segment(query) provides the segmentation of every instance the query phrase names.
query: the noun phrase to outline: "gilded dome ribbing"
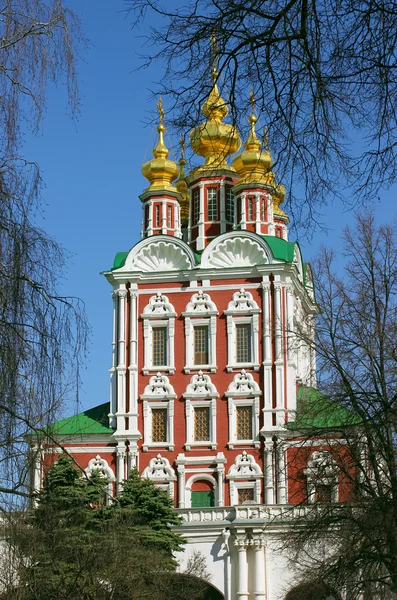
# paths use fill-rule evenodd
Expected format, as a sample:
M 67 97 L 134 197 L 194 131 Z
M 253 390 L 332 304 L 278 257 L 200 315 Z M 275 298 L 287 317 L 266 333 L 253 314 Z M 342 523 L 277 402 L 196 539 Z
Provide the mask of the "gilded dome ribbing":
M 235 126 L 221 122 L 228 115 L 228 109 L 226 103 L 221 96 L 216 83 L 219 74 L 214 66 L 213 75 L 213 87 L 207 99 L 201 108 L 204 115 L 208 120 L 204 123 L 192 130 L 190 134 L 190 140 L 193 151 L 200 156 L 205 157 L 205 164 L 198 168 L 202 170 L 225 168 L 230 169 L 226 161 L 226 157 L 238 151 L 241 145 L 241 141 Z
M 182 198 L 180 201 L 181 211 L 181 222 L 186 223 L 189 218 L 189 196 L 188 187 L 187 183 L 185 179 L 185 170 L 186 161 L 184 157 L 184 153 L 185 147 L 183 138 L 181 138 L 180 142 L 182 154 L 181 158 L 179 161 L 179 177 L 175 184 L 176 189 L 180 194 Z

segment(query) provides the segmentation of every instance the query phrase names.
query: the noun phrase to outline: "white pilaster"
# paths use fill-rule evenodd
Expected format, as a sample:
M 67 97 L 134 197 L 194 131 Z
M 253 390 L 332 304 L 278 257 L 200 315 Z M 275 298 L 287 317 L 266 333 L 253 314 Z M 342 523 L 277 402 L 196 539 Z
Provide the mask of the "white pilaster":
M 140 434 L 138 430 L 138 365 L 137 367 L 138 345 L 137 321 L 138 315 L 137 304 L 138 300 L 136 287 L 129 289 L 130 297 L 130 328 L 129 351 L 129 363 L 128 367 L 129 379 L 129 435 L 140 437 Z
M 226 230 L 226 205 L 225 186 L 225 182 L 222 180 L 220 183 L 220 232 L 225 234 Z
M 254 576 L 254 595 L 256 600 L 266 600 L 266 591 L 265 568 L 265 554 L 264 543 L 263 538 L 259 537 L 253 540 L 253 545 L 255 561 L 254 564 L 255 571 Z
M 125 312 L 127 292 L 125 284 L 122 284 L 117 292 L 118 296 L 118 326 L 117 330 L 118 340 L 118 357 L 116 370 L 117 372 L 117 394 L 116 427 L 117 431 L 125 431 L 125 417 L 126 405 L 125 401 L 126 389 L 125 383 L 126 377 L 126 360 L 125 321 Z
M 278 504 L 287 504 L 287 488 L 286 483 L 287 479 L 286 474 L 285 448 L 283 443 L 279 442 L 277 450 L 277 483 L 278 481 L 277 490 L 277 500 Z
M 117 495 L 121 493 L 122 489 L 122 483 L 126 478 L 125 468 L 125 464 L 126 450 L 124 441 L 119 441 L 116 450 L 116 460 L 117 464 L 116 477 L 116 483 Z
M 117 377 L 116 373 L 117 359 L 117 338 L 118 304 L 118 295 L 116 291 L 112 291 L 113 308 L 112 327 L 112 353 L 110 373 L 110 411 L 109 416 L 110 422 L 110 426 L 115 427 L 116 425 L 116 421 L 115 414 L 117 410 Z
M 247 550 L 247 541 L 244 535 L 244 538 L 236 538 L 235 544 L 237 551 L 237 595 L 238 600 L 248 600 L 249 596 L 248 587 L 248 573 Z
M 204 239 L 205 235 L 204 214 L 204 187 L 201 182 L 199 185 L 200 192 L 199 199 L 199 205 L 200 209 L 199 211 L 198 232 L 197 245 L 196 247 L 198 251 L 204 249 L 205 245 Z
M 267 441 L 264 445 L 264 474 L 265 496 L 265 504 L 268 505 L 274 504 L 274 480 L 273 457 L 274 445 L 272 441 Z
M 177 468 L 178 486 L 178 508 L 185 508 L 185 469 L 186 459 L 184 454 L 178 454 L 176 461 Z

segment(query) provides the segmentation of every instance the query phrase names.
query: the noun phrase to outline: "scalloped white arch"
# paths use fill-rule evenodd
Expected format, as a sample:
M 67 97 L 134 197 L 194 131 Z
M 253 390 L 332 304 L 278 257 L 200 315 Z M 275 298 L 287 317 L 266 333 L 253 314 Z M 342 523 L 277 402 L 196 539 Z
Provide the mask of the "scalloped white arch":
M 119 269 L 125 271 L 159 272 L 185 270 L 189 270 L 195 267 L 195 259 L 192 251 L 185 242 L 174 237 L 162 235 L 156 235 L 145 239 L 134 246 L 130 251 L 126 259 L 125 265 Z
M 234 231 L 222 235 L 214 239 L 205 249 L 202 254 L 201 265 L 202 268 L 217 268 L 240 267 L 254 266 L 266 264 L 274 262 L 274 257 L 268 244 L 258 235 L 251 232 L 243 231 Z
M 205 473 L 197 473 L 193 475 L 186 481 L 185 488 L 187 490 L 191 490 L 192 484 L 196 481 L 207 481 L 211 483 L 213 486 L 215 492 L 216 489 L 218 484 L 215 478 L 209 474 Z

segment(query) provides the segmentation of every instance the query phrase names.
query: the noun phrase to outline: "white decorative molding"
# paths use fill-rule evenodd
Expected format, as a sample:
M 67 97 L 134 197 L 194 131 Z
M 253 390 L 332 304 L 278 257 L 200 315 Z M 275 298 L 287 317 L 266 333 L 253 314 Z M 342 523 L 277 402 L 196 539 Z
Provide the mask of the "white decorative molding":
M 236 456 L 234 463 L 229 469 L 226 479 L 257 479 L 262 477 L 263 475 L 259 465 L 257 464 L 253 455 L 249 454 L 244 450 L 242 453 Z
M 167 296 L 162 295 L 161 292 L 157 292 L 156 295 L 150 298 L 149 302 L 144 309 L 143 314 L 140 316 L 144 319 L 149 318 L 169 318 L 177 316 L 175 310 L 173 306 L 169 301 Z
M 170 383 L 168 377 L 158 372 L 157 374 L 151 377 L 147 386 L 145 387 L 144 392 L 141 396 L 141 399 L 145 400 L 156 399 L 172 399 L 176 398 L 176 394 L 173 387 Z
M 307 486 L 308 502 L 312 503 L 316 502 L 316 485 L 331 486 L 331 502 L 338 502 L 338 479 L 340 472 L 340 470 L 330 451 L 322 449 L 313 452 L 311 455 L 304 473 L 307 478 Z
M 252 488 L 254 498 L 253 502 L 259 504 L 261 499 L 261 482 L 263 474 L 259 466 L 256 462 L 254 457 L 245 451 L 242 452 L 242 453 L 236 456 L 234 463 L 230 468 L 226 477 L 229 482 L 230 503 L 232 506 L 238 504 L 238 490 Z
M 231 372 L 234 368 L 243 366 L 259 370 L 259 314 L 261 311 L 251 293 L 243 289 L 234 293 L 231 301 L 229 302 L 228 307 L 224 312 L 227 316 L 228 357 L 227 371 Z M 249 362 L 237 363 L 237 351 L 236 328 L 238 324 L 245 325 L 250 325 L 250 349 L 251 359 Z
M 185 373 L 190 373 L 191 370 L 201 370 L 204 368 L 209 370 L 213 373 L 217 371 L 216 358 L 216 317 L 219 313 L 215 304 L 211 299 L 209 295 L 200 290 L 197 293 L 193 294 L 182 315 L 185 319 L 186 364 L 184 369 Z M 198 365 L 194 364 L 194 327 L 201 327 L 204 326 L 208 327 L 208 364 Z
M 297 267 L 299 274 L 299 278 L 302 282 L 303 280 L 303 267 L 302 258 L 301 254 L 300 249 L 297 243 L 295 243 L 294 249 L 293 262 Z
M 238 398 L 257 397 L 261 395 L 262 393 L 258 384 L 254 379 L 252 374 L 247 372 L 242 368 L 241 373 L 237 373 L 234 377 L 232 382 L 230 383 L 226 392 L 226 397 Z
M 213 384 L 209 375 L 204 375 L 202 371 L 199 371 L 197 374 L 193 375 L 182 397 L 189 398 L 215 398 L 219 396 L 219 395 L 214 384 Z
M 264 247 L 254 239 L 233 232 L 233 236 L 222 239 L 217 238 L 216 244 L 210 244 L 202 255 L 201 268 L 208 268 L 253 267 L 259 265 L 268 264 L 270 261 Z M 212 246 L 211 251 L 209 251 L 209 246 Z
M 241 287 L 240 291 L 235 292 L 231 301 L 229 302 L 227 310 L 224 311 L 226 315 L 231 314 L 233 315 L 242 313 L 247 314 L 256 314 L 261 312 L 260 308 L 256 302 L 253 298 L 252 294 Z
M 174 401 L 176 394 L 173 387 L 170 383 L 168 377 L 159 372 L 150 378 L 149 383 L 145 388 L 141 398 L 143 401 L 143 409 L 144 429 L 143 450 L 147 451 L 154 448 L 165 448 L 169 450 L 174 450 Z M 167 431 L 166 440 L 159 442 L 153 442 L 152 437 L 152 411 L 156 409 L 166 409 L 167 413 Z
M 177 479 L 174 469 L 170 465 L 169 460 L 158 454 L 155 458 L 151 459 L 148 466 L 143 470 L 142 477 L 152 480 L 159 487 L 168 493 L 168 494 L 172 499 L 174 496 L 174 483 Z
M 113 484 L 112 482 L 116 480 L 114 472 L 106 460 L 97 455 L 96 457 L 90 460 L 85 470 L 85 473 L 88 478 L 91 478 L 93 472 L 99 472 L 100 477 L 107 480 L 108 484 L 107 485 L 106 496 L 105 500 L 107 504 L 109 503 L 111 498 L 113 495 Z
M 219 314 L 216 306 L 214 302 L 210 298 L 209 294 L 205 293 L 201 290 L 200 290 L 192 296 L 190 301 L 187 305 L 183 314 L 184 317 L 193 317 L 197 316 L 200 317 L 204 315 L 209 316 L 215 316 Z
M 151 371 L 159 369 L 169 371 L 172 375 L 175 371 L 174 350 L 175 318 L 177 315 L 173 306 L 169 301 L 167 296 L 162 295 L 159 291 L 156 295 L 151 297 L 141 316 L 143 320 L 144 344 L 144 363 L 143 372 L 145 376 Z M 166 365 L 153 365 L 153 352 L 152 348 L 153 342 L 153 327 L 164 327 L 166 330 Z
M 128 255 L 125 264 L 121 269 L 127 271 L 158 272 L 186 270 L 193 268 L 195 264 L 193 253 L 184 242 L 174 238 L 170 240 L 170 236 L 154 236 L 151 238 L 147 238 L 135 246 Z

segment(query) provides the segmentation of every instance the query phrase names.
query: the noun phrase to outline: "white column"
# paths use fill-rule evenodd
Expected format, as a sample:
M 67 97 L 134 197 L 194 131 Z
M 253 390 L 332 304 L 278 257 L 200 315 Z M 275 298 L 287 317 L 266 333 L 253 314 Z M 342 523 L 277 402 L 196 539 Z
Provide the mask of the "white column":
M 274 286 L 274 291 L 275 295 L 274 306 L 275 328 L 275 355 L 276 361 L 282 360 L 282 322 L 281 299 L 281 285 L 276 283 Z
M 130 328 L 129 351 L 129 363 L 128 367 L 129 377 L 129 432 L 132 436 L 136 436 L 140 435 L 138 429 L 138 378 L 137 355 L 138 336 L 137 331 L 137 290 L 133 288 L 129 289 L 130 297 Z
M 167 234 L 167 202 L 164 198 L 162 201 L 162 219 L 161 217 L 162 225 L 162 234 Z
M 235 545 L 237 549 L 237 561 L 238 565 L 237 576 L 237 596 L 238 600 L 248 600 L 249 595 L 248 590 L 248 571 L 246 539 L 245 538 L 236 538 Z
M 125 469 L 125 462 L 126 452 L 124 440 L 118 443 L 116 450 L 116 459 L 117 463 L 116 480 L 116 492 L 118 496 L 122 490 L 122 481 L 126 478 Z
M 274 504 L 274 491 L 273 468 L 273 454 L 274 446 L 272 440 L 264 443 L 264 474 L 265 496 L 265 504 L 268 505 Z
M 178 488 L 178 508 L 185 508 L 185 466 L 186 460 L 184 454 L 179 454 L 175 462 L 177 466 Z
M 255 229 L 256 233 L 260 234 L 262 232 L 261 223 L 261 215 L 260 198 L 260 194 L 256 193 L 255 196 L 256 219 Z
M 126 343 L 125 338 L 125 310 L 127 291 L 123 283 L 118 292 L 118 362 L 116 369 L 117 373 L 117 408 L 116 412 L 117 424 L 116 426 L 118 431 L 125 431 L 125 409 L 126 411 L 125 400 L 126 356 L 125 347 Z
M 197 247 L 196 245 L 197 250 L 202 250 L 205 246 L 204 239 L 205 235 L 204 214 L 204 188 L 202 183 L 199 186 L 200 193 L 199 200 L 199 213 L 198 230 Z
M 271 316 L 270 305 L 271 301 L 270 288 L 270 283 L 267 277 L 262 283 L 262 310 L 263 320 L 262 327 L 263 331 L 262 346 L 262 357 L 264 368 L 263 402 L 263 429 L 267 431 L 271 429 L 273 425 L 272 418 L 272 363 L 271 328 Z
M 223 453 L 218 453 L 216 459 L 217 466 L 218 494 L 218 506 L 224 506 L 224 464 L 226 463 L 226 459 Z
M 32 465 L 33 471 L 32 476 L 33 492 L 38 493 L 41 487 L 41 475 L 42 453 L 42 446 L 35 445 L 31 448 L 31 452 L 33 456 Z
M 221 180 L 220 185 L 220 232 L 222 233 L 226 232 L 226 212 L 225 207 L 226 209 L 225 187 L 225 182 Z
M 277 497 L 278 504 L 286 504 L 287 502 L 286 472 L 285 449 L 284 444 L 280 441 L 277 450 L 277 466 L 278 484 Z
M 266 596 L 265 565 L 265 554 L 264 543 L 261 538 L 253 539 L 253 544 L 255 560 L 254 566 L 255 570 L 254 577 L 254 595 L 256 600 L 265 600 Z
M 241 222 L 240 220 L 241 229 L 244 230 L 246 229 L 246 195 L 242 194 L 240 198 L 241 214 Z
M 118 297 L 117 291 L 112 291 L 113 309 L 112 334 L 112 355 L 110 373 L 110 411 L 109 415 L 110 423 L 111 428 L 116 426 L 116 421 L 115 414 L 117 410 L 117 378 L 116 374 L 117 358 L 117 329 Z

